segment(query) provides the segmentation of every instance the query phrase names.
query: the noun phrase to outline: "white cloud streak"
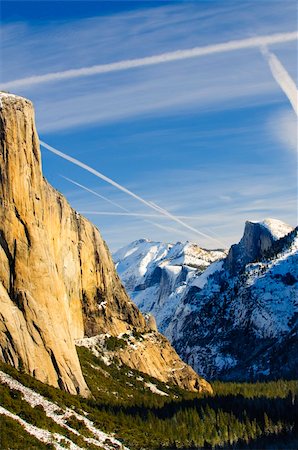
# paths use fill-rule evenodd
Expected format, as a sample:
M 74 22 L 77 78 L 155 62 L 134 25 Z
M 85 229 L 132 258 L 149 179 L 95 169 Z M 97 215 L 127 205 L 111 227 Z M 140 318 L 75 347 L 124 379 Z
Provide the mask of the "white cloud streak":
M 42 146 L 51 152 L 72 163 L 78 166 L 99 178 L 110 184 L 119 190 L 123 192 L 137 200 L 148 207 L 158 212 L 162 215 L 169 218 L 177 223 L 181 225 L 185 228 L 201 236 L 210 240 L 214 241 L 223 245 L 223 243 L 213 237 L 206 234 L 189 225 L 182 220 L 172 214 L 166 210 L 144 199 L 113 180 L 105 175 L 82 162 L 62 152 L 55 148 L 40 140 L 40 145 Z
M 86 191 L 93 194 L 94 195 L 119 208 L 126 212 L 125 214 L 129 213 L 129 210 L 117 203 L 100 194 L 93 190 L 71 179 L 62 175 L 61 176 L 62 178 L 77 186 Z M 122 214 L 120 213 L 113 213 L 116 214 Z
M 122 216 L 143 217 L 148 218 L 159 218 L 162 216 L 159 214 L 152 214 L 136 212 L 137 213 L 129 212 L 122 212 L 102 211 L 80 211 L 80 213 L 84 214 L 97 215 L 101 215 Z M 186 215 L 188 216 L 176 216 L 177 218 L 184 219 L 197 219 L 200 217 L 196 216 L 192 216 Z
M 91 189 L 67 177 L 61 175 L 61 177 L 73 184 L 90 193 L 121 209 L 121 210 L 125 212 L 120 213 L 114 212 L 103 212 L 85 211 L 81 211 L 80 210 L 81 214 L 100 215 L 128 216 L 132 216 L 144 219 L 145 222 L 156 227 L 169 232 L 172 233 L 172 232 L 186 234 L 180 230 L 175 229 L 167 226 L 158 224 L 150 220 L 145 219 L 148 217 L 152 217 L 159 218 L 162 216 L 155 214 L 148 214 L 132 213 L 126 208 Z
M 164 225 L 162 225 L 147 219 L 148 218 L 159 218 L 162 216 L 159 214 L 152 214 L 132 213 L 126 208 L 91 189 L 67 177 L 61 175 L 61 177 L 73 184 L 90 193 L 121 209 L 121 210 L 125 212 L 118 213 L 120 212 L 110 212 L 88 211 L 80 211 L 81 214 L 95 215 L 99 215 L 128 216 L 141 218 L 145 222 L 158 228 L 166 231 L 169 233 L 181 234 L 185 235 L 186 233 L 185 231 Z M 191 218 L 189 217 L 178 217 L 181 218 Z
M 297 116 L 298 116 L 298 91 L 294 81 L 289 74 L 278 58 L 273 53 L 268 51 L 266 47 L 261 47 L 261 51 L 263 55 L 268 63 L 272 74 L 274 78 L 281 88 L 289 100 Z
M 239 40 L 234 40 L 222 43 L 192 48 L 192 49 L 179 50 L 141 58 L 120 61 L 113 63 L 97 65 L 82 68 L 56 72 L 52 72 L 41 75 L 37 75 L 5 82 L 1 85 L 1 89 L 11 89 L 45 83 L 90 76 L 113 72 L 166 63 L 174 61 L 189 59 L 218 53 L 222 53 L 251 48 L 258 48 L 264 46 L 293 41 L 298 39 L 298 32 L 289 32 L 287 33 L 280 33 L 243 39 Z

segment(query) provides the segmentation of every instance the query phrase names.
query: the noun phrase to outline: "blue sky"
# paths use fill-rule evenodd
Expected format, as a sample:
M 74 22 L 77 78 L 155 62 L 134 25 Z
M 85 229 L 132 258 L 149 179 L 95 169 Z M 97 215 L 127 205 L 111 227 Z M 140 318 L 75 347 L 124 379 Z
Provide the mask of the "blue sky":
M 181 219 L 191 227 L 218 239 L 227 246 L 240 240 L 245 220 L 261 220 L 267 217 L 278 218 L 295 226 L 297 219 L 297 119 L 289 101 L 274 79 L 266 61 L 257 47 L 121 71 L 17 87 L 11 92 L 28 97 L 34 102 L 39 135 L 43 141 L 91 166 L 148 201 L 153 202 Z M 298 26 L 296 1 L 255 0 L 245 1 L 211 1 L 191 2 L 82 2 L 78 1 L 58 2 L 19 2 L 3 1 L 1 12 L 1 84 L 27 77 L 115 62 L 264 35 L 294 32 Z M 66 196 L 72 205 L 96 224 L 112 250 L 141 237 L 170 242 L 192 240 L 209 249 L 220 245 L 163 216 L 148 218 L 119 215 L 123 210 L 67 181 L 64 177 L 70 178 L 125 208 L 130 214 L 159 214 L 89 173 L 42 148 L 44 174 L 51 183 Z M 293 79 L 297 81 L 297 40 L 271 45 L 270 49 L 279 59 Z

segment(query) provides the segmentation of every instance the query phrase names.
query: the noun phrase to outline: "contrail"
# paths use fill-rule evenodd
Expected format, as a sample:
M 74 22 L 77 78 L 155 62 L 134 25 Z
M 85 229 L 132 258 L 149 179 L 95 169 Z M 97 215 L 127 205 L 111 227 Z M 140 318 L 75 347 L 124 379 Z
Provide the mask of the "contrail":
M 268 63 L 272 74 L 274 78 L 284 92 L 288 98 L 297 116 L 298 116 L 298 91 L 296 85 L 294 81 L 289 74 L 276 55 L 271 52 L 269 52 L 266 46 L 262 46 L 261 51 L 263 55 Z
M 151 206 L 162 214 L 166 216 L 187 228 L 194 232 L 198 232 L 202 235 L 219 243 L 225 247 L 225 244 L 219 240 L 204 233 L 195 229 L 184 222 L 178 217 L 171 214 L 171 213 L 152 202 L 150 202 L 150 204 Z
M 113 63 L 96 65 L 77 69 L 73 69 L 57 72 L 52 72 L 41 75 L 35 75 L 6 82 L 1 85 L 1 89 L 11 89 L 39 84 L 53 81 L 64 80 L 106 73 L 159 64 L 175 61 L 204 56 L 212 54 L 221 53 L 244 49 L 264 46 L 297 40 L 298 36 L 298 32 L 290 32 L 286 33 L 280 33 L 237 40 L 233 40 L 227 42 L 181 50 L 135 59 L 125 60 Z
M 148 214 L 132 213 L 126 208 L 91 189 L 67 177 L 60 175 L 61 177 L 65 179 L 71 183 L 92 194 L 98 197 L 119 208 L 124 212 L 120 213 L 116 212 L 104 212 L 84 211 L 80 211 L 81 214 L 109 215 L 135 216 L 143 219 L 143 221 L 168 232 L 173 232 L 185 235 L 187 232 L 177 229 L 168 226 L 162 225 L 147 219 L 147 217 L 152 217 L 159 218 L 162 216 L 159 214 Z
M 79 210 L 80 214 L 86 215 L 113 216 L 123 216 L 145 218 L 160 218 L 162 215 L 155 214 L 141 213 L 123 212 L 101 211 L 91 211 Z M 147 220 L 144 221 L 166 230 L 184 234 L 185 236 L 186 231 L 182 231 L 174 228 L 163 226 Z M 198 216 L 191 216 L 176 216 L 177 218 L 182 219 L 198 219 Z M 209 229 L 209 233 L 213 234 L 215 237 L 219 238 L 218 242 L 219 242 L 226 247 L 226 244 L 224 244 L 220 240 L 221 237 L 216 233 L 215 233 L 210 230 Z M 93 190 L 87 189 L 89 191 L 95 193 Z M 64 178 L 70 180 L 69 178 L 63 177 Z M 81 186 L 77 183 L 74 183 L 79 186 Z
M 85 214 L 102 215 L 123 216 L 129 216 L 149 218 L 159 218 L 162 216 L 159 214 L 142 213 L 136 212 L 138 213 L 129 212 L 127 209 L 127 212 L 97 211 L 87 211 L 83 210 L 85 211 L 80 211 L 80 213 Z M 198 217 L 196 216 L 176 216 L 177 218 L 184 219 L 198 219 Z M 94 191 L 92 191 L 88 189 L 88 191 L 92 192 Z
M 200 231 L 195 228 L 190 226 L 186 223 L 180 219 L 170 213 L 166 210 L 144 199 L 108 177 L 96 170 L 82 162 L 58 150 L 53 147 L 42 141 L 39 141 L 41 146 L 42 146 L 51 152 L 91 173 L 97 177 L 105 181 L 115 187 L 119 190 L 134 198 L 143 204 L 152 209 L 158 212 L 162 215 L 171 219 L 177 223 L 197 234 L 211 240 L 221 244 L 222 246 L 222 243 L 216 239 Z
M 119 208 L 126 212 L 125 214 L 129 214 L 129 210 L 128 210 L 119 204 L 111 200 L 104 196 L 89 188 L 69 178 L 62 175 L 60 175 L 62 178 L 77 186 L 86 191 L 93 194 L 94 195 Z M 122 214 L 120 213 L 114 213 L 117 214 Z

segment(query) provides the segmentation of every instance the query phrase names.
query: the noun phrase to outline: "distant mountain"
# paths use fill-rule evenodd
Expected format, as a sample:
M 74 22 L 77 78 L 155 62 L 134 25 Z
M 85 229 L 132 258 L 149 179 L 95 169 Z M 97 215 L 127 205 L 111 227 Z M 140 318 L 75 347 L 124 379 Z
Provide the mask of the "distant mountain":
M 173 246 L 163 246 L 170 251 L 176 248 L 180 257 L 167 257 L 166 253 L 160 258 L 153 259 L 154 248 L 161 249 L 163 244 L 137 241 L 114 255 L 119 273 L 130 294 L 141 310 L 152 312 L 155 316 L 158 325 L 170 340 L 180 356 L 196 370 L 211 379 L 251 380 L 269 378 L 297 378 L 298 348 L 297 325 L 298 311 L 298 245 L 297 230 L 275 219 L 268 219 L 262 222 L 246 222 L 244 234 L 239 243 L 231 247 L 227 255 L 220 251 L 203 253 L 205 266 L 199 264 L 188 266 L 189 259 L 185 255 L 184 248 L 200 255 L 200 249 L 192 244 L 177 244 Z M 133 271 L 137 282 L 134 287 L 128 268 L 129 260 L 134 254 L 138 267 L 142 266 L 141 272 Z M 171 278 L 168 274 L 174 272 L 176 276 Z M 159 278 L 153 274 L 162 273 Z M 149 260 L 150 264 L 141 263 Z
M 130 296 L 143 312 L 153 314 L 156 320 L 159 331 L 166 333 L 168 328 L 183 297 L 197 277 L 203 273 L 210 264 L 225 257 L 227 252 L 220 250 L 203 250 L 196 244 L 188 242 L 184 243 L 179 242 L 175 244 L 155 242 L 144 239 L 140 239 L 117 251 L 113 256 L 117 270 Z

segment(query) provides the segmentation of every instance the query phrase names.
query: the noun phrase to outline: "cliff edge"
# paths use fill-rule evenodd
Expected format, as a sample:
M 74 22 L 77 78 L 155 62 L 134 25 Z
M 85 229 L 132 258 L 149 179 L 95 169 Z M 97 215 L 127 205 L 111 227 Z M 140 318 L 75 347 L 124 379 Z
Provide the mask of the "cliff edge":
M 64 197 L 43 179 L 38 136 L 35 127 L 33 106 L 31 102 L 23 98 L 8 94 L 0 94 L 0 309 L 0 359 L 24 370 L 41 381 L 74 393 L 88 395 L 88 388 L 83 377 L 75 346 L 75 340 L 106 333 L 115 336 L 134 329 L 142 333 L 148 331 L 145 319 L 127 295 L 115 270 L 109 251 L 98 230 L 86 219 L 72 209 Z M 192 390 L 199 390 L 200 378 L 190 369 L 185 379 L 179 382 L 180 386 Z M 156 352 L 160 355 L 153 362 L 158 365 L 163 359 L 161 352 Z M 132 360 L 131 367 L 138 369 Z

